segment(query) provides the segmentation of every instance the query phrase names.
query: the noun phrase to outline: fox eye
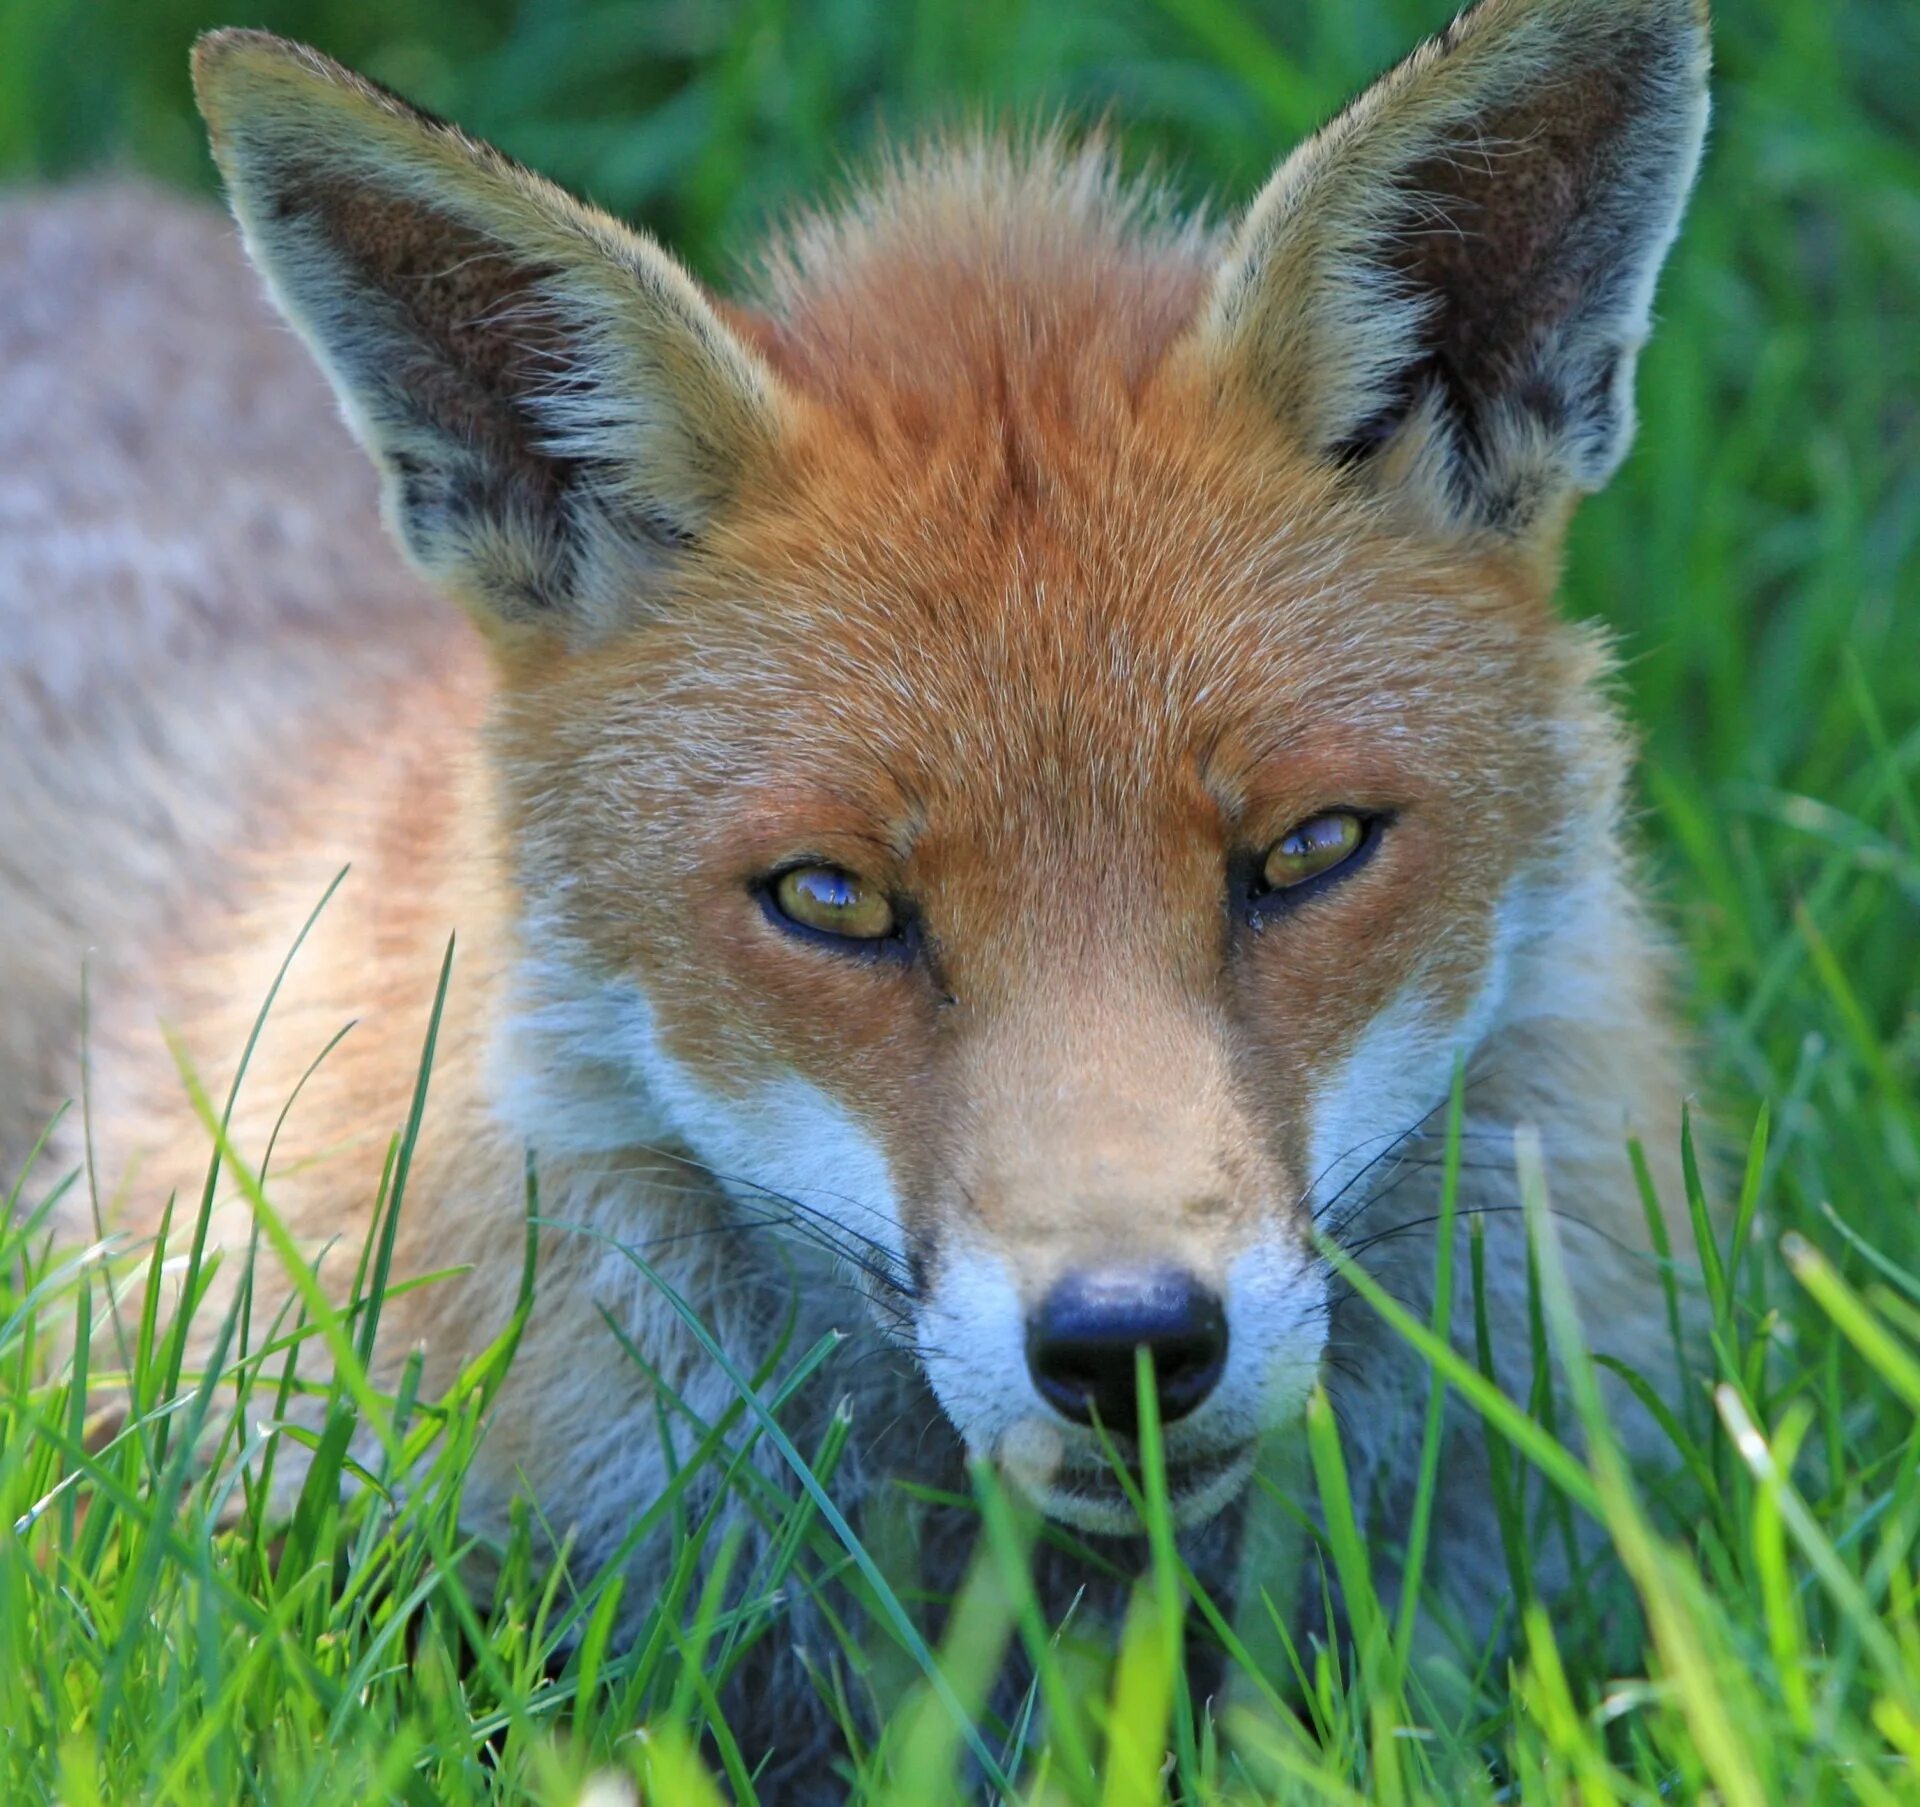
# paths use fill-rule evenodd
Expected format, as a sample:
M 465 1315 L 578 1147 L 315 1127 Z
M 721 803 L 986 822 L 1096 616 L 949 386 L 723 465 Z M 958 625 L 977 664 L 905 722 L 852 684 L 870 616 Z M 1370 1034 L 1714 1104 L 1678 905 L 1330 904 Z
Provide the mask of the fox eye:
M 884 893 L 842 869 L 826 865 L 809 865 L 789 869 L 775 880 L 769 896 L 776 911 L 790 923 L 814 932 L 854 941 L 877 941 L 893 934 L 896 924 L 894 908 Z
M 1261 886 L 1267 892 L 1285 891 L 1332 872 L 1353 857 L 1367 840 L 1368 822 L 1353 811 L 1335 810 L 1315 815 L 1290 830 L 1267 853 L 1261 871 Z

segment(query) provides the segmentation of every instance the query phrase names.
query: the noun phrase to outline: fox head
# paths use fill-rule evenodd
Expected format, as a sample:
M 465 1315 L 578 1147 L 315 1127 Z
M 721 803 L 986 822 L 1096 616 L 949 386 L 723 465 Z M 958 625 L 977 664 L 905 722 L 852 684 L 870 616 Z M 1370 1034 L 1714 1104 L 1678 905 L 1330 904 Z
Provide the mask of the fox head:
M 1055 1514 L 1093 1529 L 1127 1522 L 1099 1443 L 1134 1428 L 1136 1346 L 1151 1352 L 1179 1512 L 1202 1518 L 1243 1480 L 1256 1434 L 1297 1408 L 1323 1356 L 1328 1289 L 1313 1224 L 1378 1153 L 1425 1116 L 1511 1008 L 1516 965 L 1615 898 L 1621 738 L 1596 687 L 1604 652 L 1548 608 L 1570 506 L 1610 475 L 1630 439 L 1632 368 L 1705 128 L 1705 18 L 1698 0 L 1484 0 L 1291 155 L 1231 230 L 1184 221 L 1090 150 L 972 140 L 897 162 L 847 210 L 797 229 L 745 304 L 712 299 L 653 243 L 311 51 L 251 32 L 213 34 L 196 53 L 198 93 L 247 245 L 383 473 L 389 523 L 420 569 L 463 601 L 496 647 L 500 698 L 489 741 L 516 890 L 521 960 L 499 1065 L 501 1105 L 542 1155 L 587 1155 L 666 1140 L 744 1201 L 776 1200 L 828 1227 L 973 1451 L 999 1460 Z

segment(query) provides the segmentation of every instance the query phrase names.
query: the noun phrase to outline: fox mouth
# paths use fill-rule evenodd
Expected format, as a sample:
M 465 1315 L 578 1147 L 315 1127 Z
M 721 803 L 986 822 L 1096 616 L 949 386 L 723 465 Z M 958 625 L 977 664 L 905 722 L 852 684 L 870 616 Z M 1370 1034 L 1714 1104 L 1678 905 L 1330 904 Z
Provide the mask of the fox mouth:
M 1002 1461 L 1007 1474 L 1049 1517 L 1072 1528 L 1092 1533 L 1115 1535 L 1138 1534 L 1144 1522 L 1133 1500 L 1146 1492 L 1136 1461 L 1127 1459 L 1128 1485 L 1124 1486 L 1109 1465 L 1063 1461 L 1048 1472 L 1037 1472 L 1016 1458 Z M 1175 1528 L 1188 1529 L 1205 1524 L 1235 1499 L 1246 1486 L 1254 1467 L 1254 1446 L 1250 1443 L 1182 1458 L 1169 1456 L 1166 1472 L 1166 1501 Z

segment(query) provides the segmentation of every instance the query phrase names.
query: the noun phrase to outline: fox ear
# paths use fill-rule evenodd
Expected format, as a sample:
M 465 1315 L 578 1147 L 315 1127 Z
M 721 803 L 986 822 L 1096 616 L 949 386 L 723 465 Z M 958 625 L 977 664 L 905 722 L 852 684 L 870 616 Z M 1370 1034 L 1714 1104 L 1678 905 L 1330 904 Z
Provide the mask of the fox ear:
M 488 619 L 584 636 L 616 626 L 644 601 L 648 582 L 700 535 L 777 433 L 780 402 L 772 375 L 724 325 L 688 275 L 653 243 L 311 50 L 259 32 L 224 30 L 200 39 L 193 58 L 197 98 L 248 249 L 281 308 L 316 354 L 383 475 L 389 521 L 416 564 Z
M 1608 480 L 1632 438 L 1632 368 L 1647 330 L 1654 280 L 1675 232 L 1705 134 L 1707 51 L 1705 0 L 1483 0 L 1372 87 L 1282 164 L 1234 232 L 1196 334 L 1220 384 L 1245 394 L 1315 454 L 1337 462 L 1441 532 L 1491 534 L 1522 543 L 1554 541 L 1574 498 Z

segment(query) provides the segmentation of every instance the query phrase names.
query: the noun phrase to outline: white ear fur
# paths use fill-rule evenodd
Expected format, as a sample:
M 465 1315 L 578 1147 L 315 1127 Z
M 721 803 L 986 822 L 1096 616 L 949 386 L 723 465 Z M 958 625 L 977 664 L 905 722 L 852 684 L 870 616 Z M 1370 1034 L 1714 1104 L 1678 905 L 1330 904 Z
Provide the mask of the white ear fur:
M 1573 496 L 1604 484 L 1631 442 L 1634 359 L 1648 329 L 1652 293 L 1697 167 L 1707 118 L 1705 0 L 1483 0 L 1377 83 L 1283 163 L 1235 230 L 1195 337 L 1223 386 L 1247 394 L 1308 450 L 1347 465 L 1440 530 L 1524 537 L 1556 527 Z
M 589 633 L 615 626 L 644 592 L 646 576 L 698 536 L 777 433 L 781 401 L 772 373 L 724 324 L 687 274 L 652 242 L 313 51 L 260 32 L 218 31 L 200 40 L 193 59 L 197 95 L 246 245 L 275 299 L 329 374 L 351 424 L 382 470 L 391 525 L 419 566 L 490 618 Z

